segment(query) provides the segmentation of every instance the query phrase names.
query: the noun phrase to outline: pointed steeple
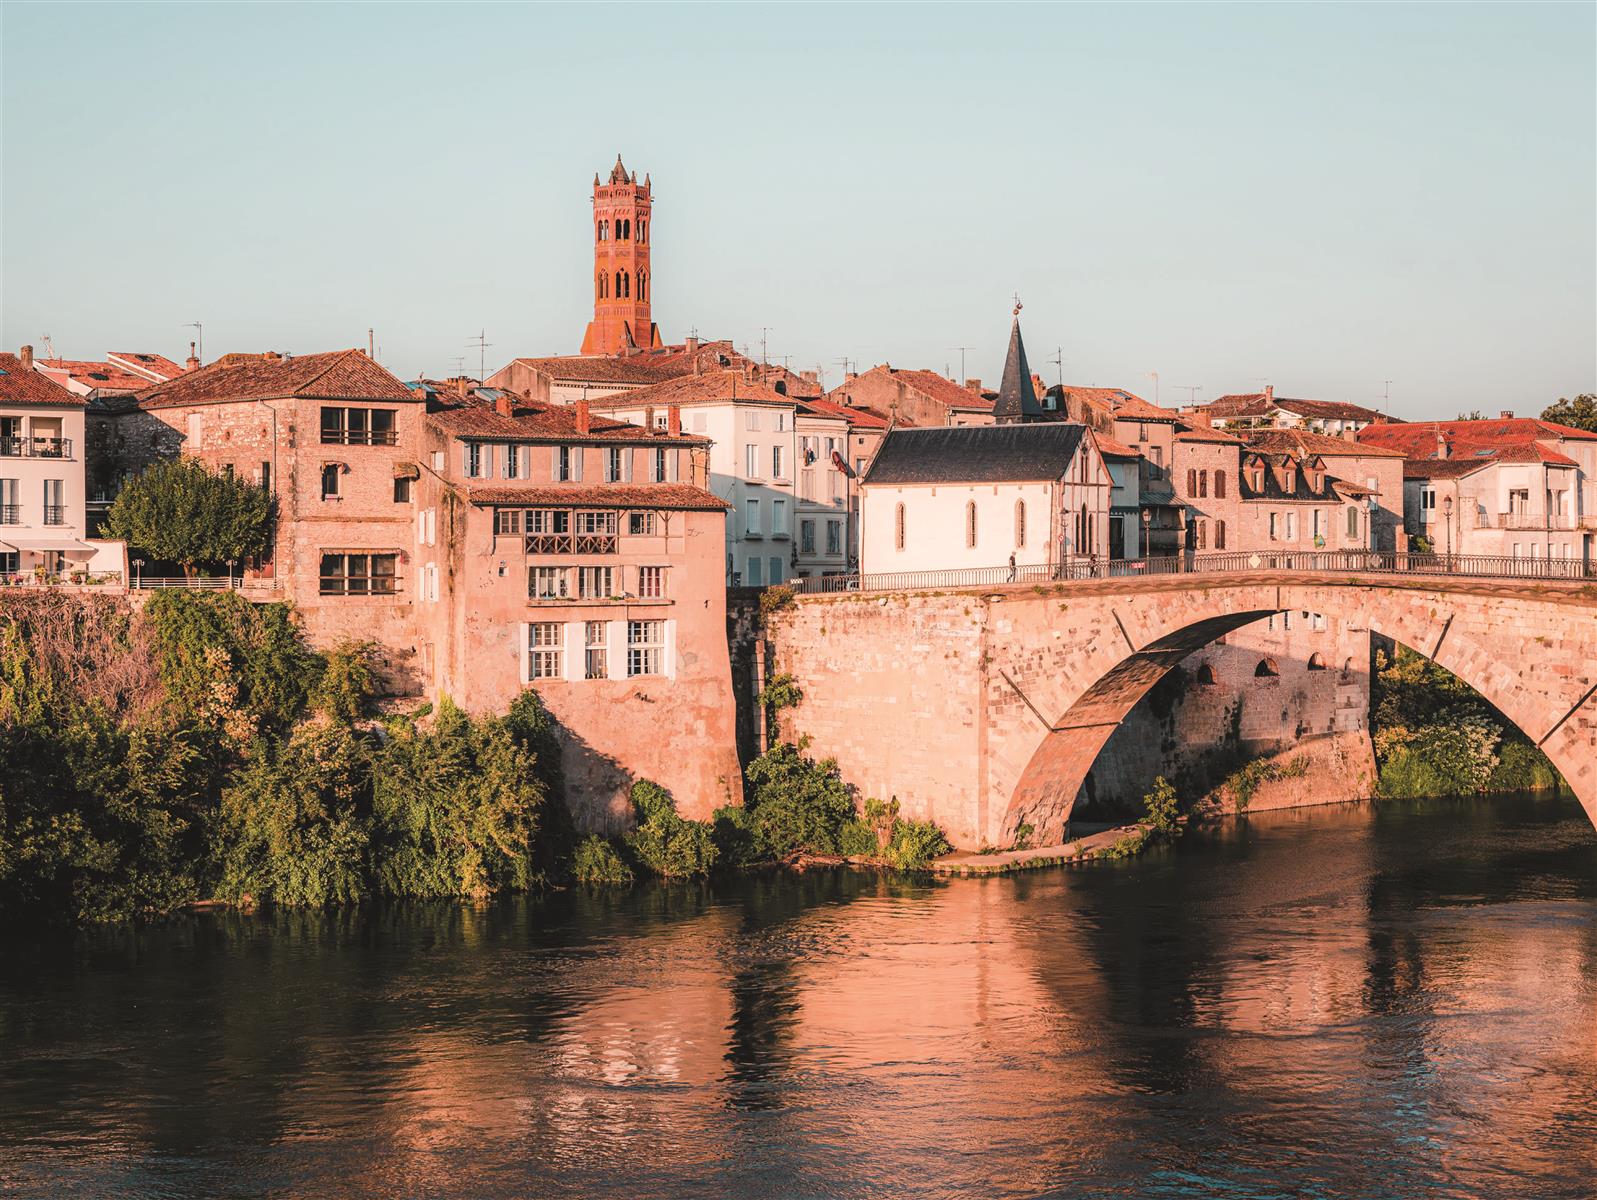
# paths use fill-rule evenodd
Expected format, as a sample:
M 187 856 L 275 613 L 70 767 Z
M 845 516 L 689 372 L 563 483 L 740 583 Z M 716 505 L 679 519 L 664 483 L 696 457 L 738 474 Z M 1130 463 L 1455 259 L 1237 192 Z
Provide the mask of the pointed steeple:
M 1038 419 L 1044 415 L 1037 398 L 1025 352 L 1018 319 L 1019 304 L 1017 302 L 999 393 L 994 408 L 995 423 L 1006 424 Z
M 612 184 L 623 184 L 629 182 L 628 173 L 622 162 L 621 156 L 618 152 L 616 163 L 611 173 L 609 181 Z

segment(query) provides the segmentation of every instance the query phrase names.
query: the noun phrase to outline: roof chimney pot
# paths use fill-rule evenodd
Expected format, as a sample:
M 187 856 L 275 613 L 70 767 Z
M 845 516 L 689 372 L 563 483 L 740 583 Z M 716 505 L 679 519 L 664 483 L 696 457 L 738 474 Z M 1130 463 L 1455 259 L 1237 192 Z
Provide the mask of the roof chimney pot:
M 670 436 L 675 437 L 680 436 L 682 431 L 681 424 L 681 407 L 677 404 L 670 404 L 668 408 L 668 420 L 667 431 Z
M 577 401 L 575 407 L 576 430 L 578 434 L 585 436 L 591 432 L 591 413 L 589 403 L 585 397 Z
M 190 353 L 186 361 L 185 366 L 185 371 L 193 371 L 198 369 L 200 365 L 199 359 L 196 354 L 195 342 L 191 341 L 190 346 Z
M 32 345 L 22 345 L 18 357 L 24 370 L 31 370 L 34 365 L 34 354 Z
M 1500 410 L 1500 419 L 1505 420 L 1510 420 L 1514 419 L 1514 414 L 1513 410 Z
M 1274 393 L 1273 384 L 1266 384 L 1264 391 L 1264 397 L 1267 402 L 1273 403 L 1274 397 Z
M 502 392 L 496 397 L 494 406 L 497 413 L 502 416 L 508 418 L 513 417 L 513 398 L 508 392 Z

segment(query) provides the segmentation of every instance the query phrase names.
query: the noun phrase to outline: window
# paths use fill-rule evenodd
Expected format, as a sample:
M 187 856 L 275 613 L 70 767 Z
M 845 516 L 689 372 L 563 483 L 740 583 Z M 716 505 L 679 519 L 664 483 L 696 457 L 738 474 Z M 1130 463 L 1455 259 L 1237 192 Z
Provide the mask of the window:
M 606 482 L 618 482 L 622 481 L 623 463 L 623 450 L 613 447 L 606 450 L 606 469 L 605 476 Z
M 668 472 L 668 451 L 663 448 L 655 448 L 652 456 L 650 482 L 667 482 Z
M 580 536 L 593 537 L 614 536 L 617 530 L 618 520 L 617 513 L 611 510 L 576 511 L 576 533 Z
M 534 679 L 561 677 L 563 624 L 558 622 L 534 622 L 529 625 L 529 677 Z
M 485 463 L 488 456 L 484 454 L 484 446 L 480 443 L 468 441 L 465 445 L 464 460 L 464 472 L 467 478 L 482 478 L 488 474 Z
M 517 509 L 500 508 L 495 510 L 495 535 L 516 535 L 522 533 L 523 523 L 523 510 Z
M 1197 480 L 1198 478 L 1196 469 L 1189 468 L 1187 478 L 1187 492 L 1189 497 L 1196 497 L 1198 493 L 1197 490 Z
M 529 594 L 532 598 L 540 600 L 563 600 L 569 598 L 569 569 L 563 567 L 535 566 L 529 569 Z
M 895 549 L 902 552 L 905 548 L 905 535 L 906 531 L 905 520 L 905 507 L 902 502 L 895 505 Z
M 745 477 L 751 479 L 757 478 L 759 469 L 758 446 L 749 442 L 745 447 Z
M 553 455 L 553 476 L 556 481 L 580 481 L 582 476 L 581 469 L 581 449 L 576 447 L 562 445 L 555 447 Z
M 1206 548 L 1207 521 L 1201 518 L 1194 521 L 1195 543 L 1195 548 L 1200 550 Z
M 1279 676 L 1279 670 L 1273 659 L 1265 658 L 1260 661 L 1255 670 L 1255 678 L 1270 678 Z
M 1026 544 L 1026 512 L 1024 500 L 1017 500 L 1015 504 L 1015 531 L 1014 536 L 1016 549 L 1023 548 Z
M 762 560 L 757 556 L 748 558 L 745 585 L 752 587 L 758 587 L 763 585 Z
M 322 465 L 321 474 L 321 496 L 323 500 L 339 498 L 339 488 L 340 464 L 330 463 Z
M 393 482 L 393 499 L 395 503 L 409 503 L 412 498 L 412 479 L 408 477 L 396 477 Z
M 1201 498 L 1206 498 L 1208 494 L 1208 473 L 1207 469 L 1200 469 L 1198 473 L 1198 496 Z
M 1346 510 L 1347 518 L 1347 537 L 1355 540 L 1359 535 L 1360 530 L 1359 513 L 1357 505 L 1349 505 Z
M 1214 494 L 1217 499 L 1222 499 L 1226 498 L 1226 472 L 1222 469 L 1217 469 L 1214 474 Z
M 837 556 L 842 553 L 841 542 L 841 535 L 842 525 L 840 521 L 830 520 L 826 524 L 826 553 L 830 556 Z
M 13 478 L 0 479 L 0 524 L 20 524 L 20 480 Z
M 664 584 L 665 568 L 658 566 L 640 566 L 638 578 L 638 597 L 645 599 L 664 599 Z
M 396 410 L 324 406 L 321 410 L 321 443 L 326 444 L 363 445 L 397 445 L 397 434 L 395 423 Z
M 787 413 L 779 411 L 774 414 L 773 428 L 778 432 L 785 432 L 787 427 Z
M 968 501 L 966 507 L 966 543 L 968 548 L 974 548 L 977 543 L 977 507 L 974 501 Z
M 799 526 L 800 538 L 800 552 L 805 555 L 814 554 L 816 542 L 815 535 L 815 521 L 811 519 L 801 519 Z
M 579 596 L 584 599 L 607 599 L 614 595 L 613 578 L 614 569 L 609 566 L 587 566 L 579 568 Z
M 602 621 L 587 621 L 585 625 L 584 645 L 585 653 L 585 667 L 584 674 L 586 679 L 603 679 L 608 677 L 608 630 L 607 623 Z
M 1215 686 L 1217 682 L 1215 671 L 1210 663 L 1204 662 L 1199 666 L 1196 677 L 1196 681 L 1199 686 Z
M 326 553 L 321 556 L 320 583 L 320 595 L 392 595 L 396 590 L 395 570 L 397 555 L 393 553 Z
M 1224 520 L 1217 520 L 1215 523 L 1214 536 L 1214 550 L 1219 551 L 1226 549 L 1226 525 Z
M 759 499 L 745 499 L 745 534 L 749 536 L 759 536 L 762 532 L 761 526 L 760 503 Z
M 745 413 L 747 431 L 758 431 L 760 428 L 759 415 L 758 411 L 750 409 Z
M 653 536 L 656 532 L 656 514 L 650 510 L 646 512 L 631 512 L 628 516 L 628 534 L 634 536 Z
M 775 444 L 772 448 L 772 478 L 779 479 L 784 478 L 783 447 Z
M 64 481 L 57 479 L 46 479 L 43 485 L 43 524 L 49 526 L 60 526 L 65 524 Z
M 769 573 L 769 583 L 774 585 L 782 583 L 784 578 L 783 565 L 783 559 L 773 556 L 768 559 Z
M 1436 507 L 1436 497 L 1435 488 L 1430 486 L 1420 488 L 1420 504 L 1422 521 L 1429 522 Z
M 504 479 L 515 479 L 524 476 L 522 448 L 514 445 L 507 445 L 504 449 Z
M 1292 511 L 1288 511 L 1285 515 L 1285 536 L 1287 541 L 1295 541 L 1297 537 L 1296 513 Z
M 1307 663 L 1307 670 L 1312 671 L 1321 671 L 1326 670 L 1326 663 L 1322 654 L 1318 652 L 1313 652 Z
M 629 621 L 627 629 L 627 674 L 631 677 L 661 674 L 664 644 L 664 621 Z
M 772 503 L 772 536 L 784 536 L 788 533 L 787 518 L 787 501 L 783 499 L 774 499 Z

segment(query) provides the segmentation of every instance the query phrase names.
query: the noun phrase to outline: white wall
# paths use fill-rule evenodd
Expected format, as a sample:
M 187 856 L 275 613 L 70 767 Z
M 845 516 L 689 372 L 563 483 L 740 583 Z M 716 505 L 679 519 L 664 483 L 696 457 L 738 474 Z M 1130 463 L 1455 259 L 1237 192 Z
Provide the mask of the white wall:
M 1007 565 L 1012 552 L 1020 565 L 1049 563 L 1058 520 L 1054 511 L 1058 493 L 1051 483 L 1002 483 L 998 484 L 868 485 L 861 489 L 861 570 L 865 573 L 891 573 L 998 567 Z M 1025 503 L 1025 545 L 1016 547 L 1016 503 Z M 896 545 L 896 510 L 901 503 L 904 507 L 905 546 L 901 551 Z M 967 504 L 976 505 L 976 545 L 969 546 L 967 534 Z

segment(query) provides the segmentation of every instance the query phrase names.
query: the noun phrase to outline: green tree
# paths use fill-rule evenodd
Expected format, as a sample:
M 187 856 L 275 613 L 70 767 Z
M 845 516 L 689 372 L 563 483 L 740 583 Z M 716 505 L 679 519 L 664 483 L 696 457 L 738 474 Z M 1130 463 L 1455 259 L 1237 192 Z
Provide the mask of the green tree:
M 264 490 L 233 476 L 214 474 L 196 460 L 186 458 L 155 463 L 124 485 L 110 509 L 106 527 L 110 537 L 122 539 L 154 559 L 178 563 L 189 576 L 200 566 L 215 568 L 267 552 L 271 545 L 276 513 L 275 501 Z
M 855 816 L 854 804 L 834 759 L 816 763 L 790 744 L 778 744 L 751 763 L 745 773 L 747 806 L 761 842 L 779 859 L 800 851 L 821 854 L 838 854 L 843 825 Z
M 1554 404 L 1545 409 L 1541 415 L 1544 420 L 1592 432 L 1597 432 L 1597 394 L 1585 393 L 1571 398 L 1561 398 Z
M 640 866 L 654 874 L 668 878 L 680 878 L 706 875 L 715 863 L 719 853 L 709 822 L 687 820 L 677 814 L 674 801 L 668 791 L 648 779 L 633 783 L 630 796 L 639 825 L 626 838 L 627 849 Z

